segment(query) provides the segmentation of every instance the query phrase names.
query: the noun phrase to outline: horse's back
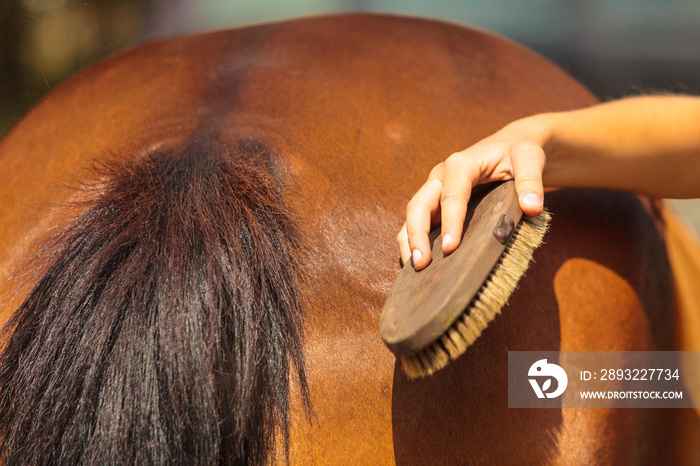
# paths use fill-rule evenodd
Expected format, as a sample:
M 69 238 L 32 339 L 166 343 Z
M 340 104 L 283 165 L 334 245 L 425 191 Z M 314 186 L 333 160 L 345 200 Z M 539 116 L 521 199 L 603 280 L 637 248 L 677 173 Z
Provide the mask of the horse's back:
M 410 383 L 377 336 L 378 318 L 385 296 L 399 268 L 393 238 L 403 221 L 405 204 L 437 162 L 518 118 L 533 113 L 577 108 L 595 102 L 591 95 L 553 65 L 520 47 L 487 34 L 437 22 L 381 16 L 350 15 L 294 21 L 178 39 L 137 49 L 87 70 L 47 98 L 20 123 L 0 145 L 0 163 L 11 168 L 0 173 L 0 244 L 22 246 L 0 250 L 0 279 L 4 281 L 33 251 L 29 243 L 64 215 L 61 210 L 38 207 L 49 202 L 59 204 L 84 195 L 58 186 L 80 185 L 94 158 L 138 160 L 151 152 L 201 141 L 245 147 L 264 156 L 298 227 L 298 290 L 305 320 L 304 350 L 308 369 L 311 416 L 298 398 L 292 400 L 290 459 L 300 463 L 380 463 L 418 464 L 447 462 L 540 463 L 652 461 L 663 454 L 670 419 L 665 412 L 625 410 L 516 410 L 507 408 L 507 350 L 621 350 L 670 349 L 672 332 L 670 287 L 663 243 L 645 207 L 633 196 L 594 191 L 570 190 L 546 194 L 554 219 L 552 230 L 510 305 L 465 355 L 432 378 Z

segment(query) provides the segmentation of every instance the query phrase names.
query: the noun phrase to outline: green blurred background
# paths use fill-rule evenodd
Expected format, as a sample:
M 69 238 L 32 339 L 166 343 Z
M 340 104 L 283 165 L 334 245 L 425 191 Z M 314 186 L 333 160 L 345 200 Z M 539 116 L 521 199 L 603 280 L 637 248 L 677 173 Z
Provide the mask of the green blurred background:
M 700 93 L 700 0 L 342 0 L 254 1 L 232 0 L 0 0 L 0 138 L 38 100 L 52 88 L 80 69 L 108 55 L 144 42 L 187 33 L 315 14 L 355 11 L 388 12 L 444 19 L 491 30 L 525 44 L 551 59 L 576 77 L 604 100 L 642 92 L 666 91 Z M 673 203 L 700 230 L 700 207 L 697 200 Z
M 492 30 L 525 44 L 545 55 L 574 75 L 604 100 L 644 91 L 700 92 L 700 0 L 489 0 L 307 0 L 289 1 L 255 0 L 0 0 L 0 136 L 15 123 L 27 109 L 53 87 L 83 67 L 105 56 L 146 41 L 202 30 L 221 28 L 306 15 L 347 11 L 387 12 L 441 18 Z

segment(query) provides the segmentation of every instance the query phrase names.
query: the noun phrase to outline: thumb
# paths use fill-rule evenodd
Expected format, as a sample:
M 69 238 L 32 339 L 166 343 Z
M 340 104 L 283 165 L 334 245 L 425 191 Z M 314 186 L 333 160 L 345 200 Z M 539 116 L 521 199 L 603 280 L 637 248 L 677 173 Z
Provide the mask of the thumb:
M 533 216 L 539 215 L 543 209 L 543 201 L 544 191 L 543 187 L 542 176 L 545 160 L 545 155 L 543 149 L 539 146 L 535 144 L 516 144 L 511 151 L 511 156 L 515 186 L 521 208 L 526 215 Z

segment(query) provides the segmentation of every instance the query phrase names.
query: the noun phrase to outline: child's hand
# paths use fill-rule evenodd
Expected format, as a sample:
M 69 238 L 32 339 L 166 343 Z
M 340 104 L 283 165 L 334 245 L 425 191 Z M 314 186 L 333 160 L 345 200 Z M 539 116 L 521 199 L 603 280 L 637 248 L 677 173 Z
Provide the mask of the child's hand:
M 454 154 L 433 169 L 428 179 L 408 204 L 406 223 L 397 236 L 401 257 L 406 263 L 412 255 L 416 270 L 424 269 L 431 261 L 428 235 L 432 225 L 442 224 L 442 249 L 446 254 L 454 251 L 459 244 L 468 201 L 472 187 L 480 183 L 514 179 L 521 208 L 525 214 L 533 216 L 541 213 L 543 202 L 543 175 L 548 185 L 562 187 L 573 186 L 612 189 L 669 198 L 700 198 L 700 185 L 697 181 L 700 170 L 700 98 L 685 96 L 646 96 L 620 100 L 572 111 L 536 115 L 515 121 L 493 135 L 465 150 Z
M 431 253 L 428 235 L 432 226 L 442 223 L 442 249 L 445 254 L 455 250 L 459 244 L 471 190 L 475 185 L 494 181 L 514 179 L 520 205 L 525 215 L 538 216 L 543 210 L 543 188 L 542 175 L 546 159 L 543 147 L 548 137 L 547 127 L 538 118 L 528 118 L 512 123 L 493 135 L 463 151 L 455 153 L 433 168 L 427 181 L 408 203 L 406 221 L 397 237 L 402 260 L 406 263 L 412 255 L 416 271 L 422 269 L 431 262 Z

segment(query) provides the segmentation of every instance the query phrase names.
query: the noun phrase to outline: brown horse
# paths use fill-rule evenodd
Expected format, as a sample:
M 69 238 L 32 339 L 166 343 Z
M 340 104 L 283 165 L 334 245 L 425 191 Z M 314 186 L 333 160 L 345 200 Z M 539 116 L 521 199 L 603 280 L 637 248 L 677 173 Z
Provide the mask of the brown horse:
M 432 378 L 409 382 L 378 337 L 377 324 L 384 298 L 399 268 L 393 237 L 403 221 L 405 204 L 437 162 L 519 117 L 537 112 L 570 109 L 594 103 L 594 97 L 553 65 L 521 47 L 487 34 L 438 22 L 382 16 L 350 15 L 292 21 L 176 39 L 139 48 L 83 71 L 36 106 L 0 143 L 0 277 L 3 321 L 9 319 L 0 369 L 0 429 L 3 457 L 8 464 L 58 463 L 137 464 L 263 463 L 275 459 L 300 464 L 571 464 L 654 463 L 674 461 L 677 412 L 660 410 L 520 410 L 507 408 L 507 350 L 620 350 L 671 349 L 673 334 L 671 285 L 663 241 L 647 208 L 634 196 L 603 191 L 563 190 L 546 195 L 555 223 L 524 281 L 504 312 L 465 355 Z

